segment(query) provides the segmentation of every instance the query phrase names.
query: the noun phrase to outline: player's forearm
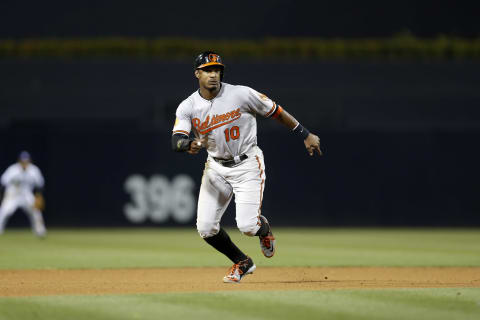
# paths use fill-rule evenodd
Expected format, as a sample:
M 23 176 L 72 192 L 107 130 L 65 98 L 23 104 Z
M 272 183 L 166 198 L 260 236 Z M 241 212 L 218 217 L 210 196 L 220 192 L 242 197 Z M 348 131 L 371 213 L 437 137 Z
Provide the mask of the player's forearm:
M 275 118 L 277 121 L 281 123 L 285 126 L 292 130 L 296 127 L 299 122 L 291 115 L 284 109 L 282 109 Z
M 303 140 L 307 139 L 307 138 L 310 133 L 307 129 L 300 124 L 295 118 L 282 108 L 279 113 L 275 116 L 275 119 L 290 129 L 296 134 L 303 138 Z

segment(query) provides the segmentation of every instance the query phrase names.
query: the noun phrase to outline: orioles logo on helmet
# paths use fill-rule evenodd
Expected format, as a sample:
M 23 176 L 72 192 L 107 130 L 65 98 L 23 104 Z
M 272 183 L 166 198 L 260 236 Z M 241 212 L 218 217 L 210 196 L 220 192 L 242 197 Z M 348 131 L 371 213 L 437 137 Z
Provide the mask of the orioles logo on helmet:
M 218 62 L 218 60 L 219 56 L 216 54 L 212 53 L 208 55 L 208 60 L 211 62 Z

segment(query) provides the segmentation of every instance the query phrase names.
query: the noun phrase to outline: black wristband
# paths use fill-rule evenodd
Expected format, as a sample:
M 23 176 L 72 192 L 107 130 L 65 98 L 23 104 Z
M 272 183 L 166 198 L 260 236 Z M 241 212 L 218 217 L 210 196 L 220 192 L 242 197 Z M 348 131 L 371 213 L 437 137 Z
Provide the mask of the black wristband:
M 302 137 L 303 140 L 305 140 L 308 136 L 310 134 L 309 130 L 304 127 L 299 123 L 298 124 L 293 130 L 294 133 Z
M 174 134 L 172 137 L 172 150 L 176 151 L 177 152 L 184 152 L 190 149 L 190 145 L 193 141 L 193 139 L 189 139 L 189 137 L 183 134 Z

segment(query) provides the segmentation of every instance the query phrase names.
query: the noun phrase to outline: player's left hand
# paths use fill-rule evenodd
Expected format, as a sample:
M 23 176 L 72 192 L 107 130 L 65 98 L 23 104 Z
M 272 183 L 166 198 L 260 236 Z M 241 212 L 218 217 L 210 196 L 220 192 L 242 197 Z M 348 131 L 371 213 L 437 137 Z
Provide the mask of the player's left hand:
M 315 151 L 321 156 L 323 155 L 323 153 L 320 148 L 320 138 L 317 136 L 311 133 L 310 133 L 306 139 L 304 140 L 305 146 L 310 156 L 313 156 Z
M 33 205 L 35 209 L 42 211 L 44 211 L 43 210 L 45 206 L 45 202 L 43 197 L 42 194 L 38 193 L 36 195 L 35 193 L 34 205 Z

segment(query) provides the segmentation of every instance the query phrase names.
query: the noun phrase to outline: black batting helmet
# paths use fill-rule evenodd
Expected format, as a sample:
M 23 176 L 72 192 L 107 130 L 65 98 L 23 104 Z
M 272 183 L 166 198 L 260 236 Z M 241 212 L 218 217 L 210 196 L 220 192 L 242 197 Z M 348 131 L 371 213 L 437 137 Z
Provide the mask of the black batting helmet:
M 195 60 L 194 66 L 194 70 L 201 69 L 205 67 L 212 66 L 220 66 L 221 68 L 221 79 L 223 79 L 223 75 L 225 66 L 220 55 L 212 51 L 205 51 L 197 56 Z
M 220 56 L 216 53 L 212 51 L 207 51 L 198 55 L 196 59 L 195 60 L 195 65 L 194 63 L 195 70 L 203 68 L 208 66 L 215 65 L 221 66 L 223 68 L 225 67 Z

